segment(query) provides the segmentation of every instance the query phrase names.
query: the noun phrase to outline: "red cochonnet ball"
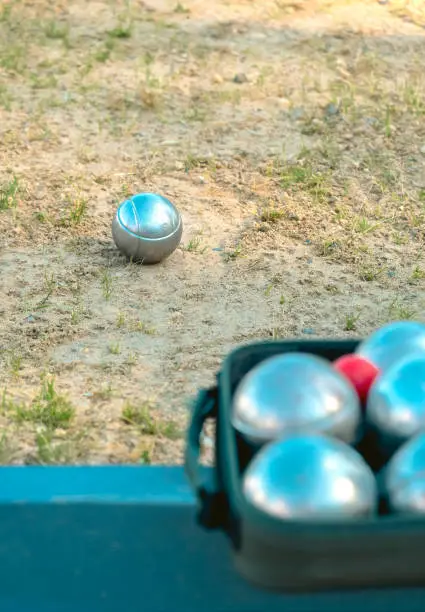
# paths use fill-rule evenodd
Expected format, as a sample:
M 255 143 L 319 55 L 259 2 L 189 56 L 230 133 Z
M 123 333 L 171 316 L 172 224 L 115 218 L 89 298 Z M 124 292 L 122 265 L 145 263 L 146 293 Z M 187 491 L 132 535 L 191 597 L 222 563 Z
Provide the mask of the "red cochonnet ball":
M 368 397 L 369 390 L 379 373 L 379 369 L 369 361 L 358 355 L 354 354 L 347 354 L 336 360 L 333 364 L 334 369 L 341 373 L 345 378 L 349 380 L 356 390 L 359 397 L 363 405 L 365 405 Z

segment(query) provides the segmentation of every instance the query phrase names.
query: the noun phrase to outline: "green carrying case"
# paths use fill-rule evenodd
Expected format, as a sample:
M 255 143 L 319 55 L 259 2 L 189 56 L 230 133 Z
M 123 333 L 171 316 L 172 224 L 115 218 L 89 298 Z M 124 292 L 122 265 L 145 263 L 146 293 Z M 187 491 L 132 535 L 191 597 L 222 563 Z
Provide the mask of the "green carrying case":
M 265 514 L 246 503 L 242 493 L 241 476 L 255 449 L 246 446 L 231 425 L 231 408 L 234 391 L 245 374 L 263 360 L 278 354 L 301 351 L 322 356 L 332 361 L 343 355 L 355 351 L 358 340 L 263 341 L 262 342 L 241 346 L 227 356 L 217 377 L 216 387 L 200 391 L 195 402 L 187 438 L 185 462 L 186 471 L 197 496 L 198 504 L 197 520 L 205 529 L 219 529 L 226 533 L 237 570 L 250 581 L 261 587 L 283 591 L 302 591 L 414 586 L 425 585 L 425 517 L 399 517 L 384 514 L 375 518 L 337 524 L 284 522 Z M 215 420 L 215 463 L 209 480 L 199 463 L 201 433 L 206 419 Z M 367 455 L 369 442 L 367 437 L 361 452 Z M 381 506 L 386 507 L 383 498 Z

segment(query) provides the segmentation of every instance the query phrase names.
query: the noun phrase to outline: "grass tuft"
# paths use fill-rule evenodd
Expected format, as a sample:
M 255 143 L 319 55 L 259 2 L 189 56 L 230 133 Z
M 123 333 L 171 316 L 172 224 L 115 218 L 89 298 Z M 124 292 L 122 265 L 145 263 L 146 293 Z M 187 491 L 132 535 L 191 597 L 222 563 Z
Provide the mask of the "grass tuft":
M 0 211 L 18 207 L 19 182 L 15 175 L 11 180 L 3 184 L 0 188 Z
M 41 425 L 51 430 L 68 427 L 74 416 L 75 410 L 71 403 L 67 398 L 56 391 L 55 385 L 55 381 L 53 377 L 43 376 L 40 392 L 30 405 L 11 403 L 4 399 L 7 408 L 17 422 L 30 422 Z

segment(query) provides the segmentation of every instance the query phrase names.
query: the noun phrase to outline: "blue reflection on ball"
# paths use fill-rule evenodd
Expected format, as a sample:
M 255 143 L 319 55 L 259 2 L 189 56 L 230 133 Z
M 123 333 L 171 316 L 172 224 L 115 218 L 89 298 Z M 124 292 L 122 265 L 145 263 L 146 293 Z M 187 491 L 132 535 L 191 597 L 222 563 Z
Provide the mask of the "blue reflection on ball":
M 158 263 L 170 255 L 180 243 L 183 227 L 181 216 L 174 204 L 164 197 L 153 193 L 142 193 L 132 197 L 121 204 L 118 209 L 112 223 L 112 233 L 114 241 L 119 250 L 131 260 L 147 264 Z

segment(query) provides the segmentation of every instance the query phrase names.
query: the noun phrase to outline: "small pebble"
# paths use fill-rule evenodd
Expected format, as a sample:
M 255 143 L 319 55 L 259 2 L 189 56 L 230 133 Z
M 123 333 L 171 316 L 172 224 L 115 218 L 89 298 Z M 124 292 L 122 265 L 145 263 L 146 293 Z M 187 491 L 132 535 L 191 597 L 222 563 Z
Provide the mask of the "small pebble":
M 295 120 L 297 120 L 303 118 L 305 114 L 305 111 L 303 107 L 297 107 L 293 108 L 290 114 L 291 118 Z
M 372 126 L 377 124 L 378 120 L 374 117 L 365 117 L 365 122 Z
M 233 81 L 235 83 L 240 84 L 248 82 L 248 80 L 247 76 L 243 73 L 239 73 L 234 76 Z
M 336 104 L 332 103 L 330 103 L 325 107 L 325 111 L 326 115 L 330 116 L 334 116 L 338 114 L 339 114 L 339 108 Z

